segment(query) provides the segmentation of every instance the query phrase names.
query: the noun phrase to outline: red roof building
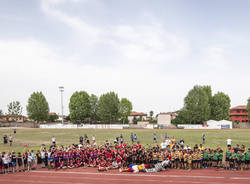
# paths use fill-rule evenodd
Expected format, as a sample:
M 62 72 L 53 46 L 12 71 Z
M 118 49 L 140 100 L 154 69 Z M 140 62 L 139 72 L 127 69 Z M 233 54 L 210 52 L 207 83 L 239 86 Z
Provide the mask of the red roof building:
M 148 115 L 142 112 L 134 112 L 134 111 L 130 113 L 130 116 L 146 116 Z
M 147 120 L 147 114 L 146 114 L 142 112 L 133 112 L 135 111 L 131 112 L 129 116 L 128 115 L 128 119 L 129 123 L 133 123 L 134 120 L 139 119 L 143 121 Z
M 247 107 L 246 105 L 239 105 L 241 106 L 237 106 L 230 109 L 230 118 L 231 118 L 233 122 L 240 122 L 238 123 L 245 122 L 249 122 L 248 118 L 248 114 Z

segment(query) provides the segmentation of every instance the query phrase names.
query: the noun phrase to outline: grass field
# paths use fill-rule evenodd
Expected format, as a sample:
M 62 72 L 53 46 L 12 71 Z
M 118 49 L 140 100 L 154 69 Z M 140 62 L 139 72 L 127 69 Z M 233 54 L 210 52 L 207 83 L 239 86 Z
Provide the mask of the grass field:
M 206 140 L 205 147 L 214 148 L 221 146 L 224 150 L 226 147 L 226 139 L 231 137 L 233 145 L 237 144 L 244 144 L 248 148 L 250 148 L 250 129 L 219 130 L 185 130 L 181 129 L 161 130 L 105 130 L 83 129 L 17 129 L 17 132 L 14 136 L 13 129 L 0 129 L 1 142 L 0 143 L 0 151 L 23 151 L 26 144 L 30 147 L 27 149 L 39 149 L 42 144 L 44 144 L 48 146 L 51 142 L 51 138 L 54 134 L 57 140 L 57 144 L 62 145 L 68 145 L 79 142 L 79 136 L 87 134 L 90 140 L 91 140 L 92 135 L 95 135 L 98 144 L 103 144 L 105 140 L 109 140 L 113 143 L 114 138 L 123 133 L 124 138 L 127 143 L 131 144 L 130 137 L 131 132 L 136 134 L 141 144 L 147 147 L 150 146 L 157 144 L 153 144 L 153 133 L 157 134 L 158 143 L 160 144 L 165 132 L 170 137 L 174 136 L 178 142 L 182 137 L 185 141 L 185 144 L 192 146 L 197 143 L 199 145 L 202 141 L 202 134 L 204 133 L 206 136 Z M 12 148 L 8 145 L 3 145 L 3 140 L 2 138 L 4 134 L 12 134 L 14 138 L 14 142 Z

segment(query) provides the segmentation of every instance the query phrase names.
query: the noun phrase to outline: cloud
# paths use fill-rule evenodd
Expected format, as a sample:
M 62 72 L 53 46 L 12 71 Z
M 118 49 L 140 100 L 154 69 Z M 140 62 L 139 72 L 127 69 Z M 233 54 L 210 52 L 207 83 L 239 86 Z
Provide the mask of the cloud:
M 210 46 L 210 47 L 203 49 L 203 54 L 204 64 L 208 67 L 218 70 L 224 70 L 228 69 L 229 66 L 225 56 L 226 54 L 226 52 L 224 48 L 223 47 L 215 46 Z
M 0 39 L 0 47 L 1 69 L 0 75 L 1 81 L 1 101 L 0 108 L 6 112 L 6 106 L 12 100 L 20 100 L 24 107 L 30 94 L 34 91 L 43 91 L 49 103 L 51 111 L 60 112 L 60 95 L 58 89 L 62 84 L 65 88 L 64 105 L 68 111 L 69 98 L 75 90 L 85 90 L 89 93 L 93 93 L 97 95 L 110 91 L 116 91 L 120 97 L 127 97 L 133 102 L 134 110 L 147 112 L 152 109 L 156 112 L 176 110 L 182 106 L 184 97 L 192 86 L 198 84 L 210 84 L 220 91 L 229 91 L 236 96 L 240 92 L 231 90 L 231 84 L 237 80 L 227 68 L 230 64 L 228 60 L 228 47 L 219 43 L 209 42 L 205 47 L 189 41 L 190 38 L 169 31 L 160 19 L 156 19 L 145 24 L 140 22 L 136 24 L 129 24 L 113 22 L 104 25 L 94 24 L 90 16 L 86 15 L 82 16 L 72 11 L 66 7 L 73 5 L 77 6 L 81 3 L 83 10 L 85 3 L 93 3 L 93 1 L 55 0 L 43 0 L 41 4 L 41 11 L 49 18 L 55 20 L 55 31 L 58 23 L 63 35 L 63 29 L 71 28 L 65 35 L 70 41 L 66 43 L 62 41 L 53 43 L 45 42 L 40 36 L 4 41 Z M 226 77 L 231 83 L 225 82 Z M 245 98 L 244 94 L 238 96 Z M 242 78 L 241 83 L 246 81 Z
M 74 16 L 70 15 L 65 11 L 60 10 L 59 3 L 61 5 L 69 1 L 50 1 L 42 1 L 41 6 L 44 13 L 48 16 L 52 16 L 71 28 L 78 35 L 75 41 L 75 45 L 78 45 L 79 50 L 84 50 L 84 53 L 79 54 L 78 58 L 82 58 L 87 57 L 90 63 L 96 63 L 93 58 L 96 58 L 100 63 L 99 58 L 91 56 L 96 54 L 96 51 L 101 44 L 105 49 L 105 53 L 99 52 L 101 58 L 103 58 L 102 62 L 113 65 L 119 60 L 119 64 L 122 63 L 126 65 L 130 64 L 132 65 L 139 64 L 150 65 L 163 64 L 177 61 L 182 58 L 186 57 L 189 53 L 189 42 L 185 39 L 177 35 L 166 32 L 162 24 L 158 23 L 154 23 L 147 25 L 140 24 L 136 25 L 125 25 L 117 24 L 107 25 L 104 27 L 99 27 L 91 25 L 90 23 L 78 16 Z M 104 58 L 111 54 L 113 58 Z
M 70 16 L 65 13 L 56 7 L 58 6 L 58 5 L 66 3 L 77 3 L 81 1 L 71 0 L 67 0 L 69 1 L 63 0 L 42 0 L 41 3 L 41 7 L 43 11 L 46 15 L 51 16 L 56 18 L 60 21 L 73 29 L 81 39 L 88 40 L 88 42 L 89 46 L 92 42 L 92 44 L 96 42 L 98 37 L 98 34 L 100 34 L 100 30 L 97 28 L 87 23 L 78 17 L 74 16 Z

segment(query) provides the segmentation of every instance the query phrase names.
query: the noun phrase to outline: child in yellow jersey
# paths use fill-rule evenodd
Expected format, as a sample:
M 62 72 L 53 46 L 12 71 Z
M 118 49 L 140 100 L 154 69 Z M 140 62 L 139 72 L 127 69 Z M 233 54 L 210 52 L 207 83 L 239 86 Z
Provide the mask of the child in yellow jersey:
M 196 169 L 197 169 L 198 165 L 198 153 L 196 149 L 193 153 L 193 168 Z
M 198 168 L 201 169 L 202 165 L 203 156 L 203 152 L 204 151 L 200 150 L 198 152 L 198 159 L 197 157 L 198 161 L 197 159 Z
M 188 151 L 184 151 L 183 159 L 184 161 L 184 169 L 187 169 L 188 160 L 188 156 L 189 156 L 187 152 Z
M 193 154 L 191 150 L 189 151 L 188 152 L 188 166 L 189 170 L 192 170 L 192 166 L 193 156 Z
M 174 159 L 175 161 L 174 157 L 175 153 L 174 155 L 174 150 L 172 150 L 170 156 L 171 154 L 171 168 L 174 168 Z
M 183 157 L 183 153 L 181 149 L 180 147 L 178 154 L 179 153 L 178 157 L 179 155 L 179 168 L 184 168 L 184 162 Z
M 174 166 L 176 170 L 178 168 L 179 158 L 179 151 L 177 150 L 175 150 L 174 155 L 174 164 L 175 162 Z

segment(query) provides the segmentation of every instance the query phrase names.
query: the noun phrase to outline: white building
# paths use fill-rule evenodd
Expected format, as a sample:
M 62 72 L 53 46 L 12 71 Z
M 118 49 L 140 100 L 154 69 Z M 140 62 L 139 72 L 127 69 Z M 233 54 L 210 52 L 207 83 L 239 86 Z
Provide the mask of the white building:
M 177 114 L 174 112 L 162 112 L 164 113 L 160 113 L 156 116 L 157 120 L 157 124 L 160 125 L 167 126 L 171 126 L 171 121 L 176 118 Z

